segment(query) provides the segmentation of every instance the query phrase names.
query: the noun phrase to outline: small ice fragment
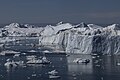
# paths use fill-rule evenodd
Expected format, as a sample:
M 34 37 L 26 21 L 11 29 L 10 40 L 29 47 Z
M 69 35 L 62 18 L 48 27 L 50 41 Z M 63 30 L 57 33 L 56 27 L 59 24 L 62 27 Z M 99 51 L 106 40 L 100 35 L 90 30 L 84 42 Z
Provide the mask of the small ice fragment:
M 51 70 L 53 71 L 48 72 L 48 74 L 55 75 L 59 73 L 55 70 Z
M 37 76 L 35 75 L 37 74 L 32 74 L 33 77 Z
M 42 52 L 46 53 L 49 53 L 51 51 L 46 50 Z
M 60 76 L 54 75 L 49 75 L 50 80 L 51 79 L 55 79 L 60 78 Z

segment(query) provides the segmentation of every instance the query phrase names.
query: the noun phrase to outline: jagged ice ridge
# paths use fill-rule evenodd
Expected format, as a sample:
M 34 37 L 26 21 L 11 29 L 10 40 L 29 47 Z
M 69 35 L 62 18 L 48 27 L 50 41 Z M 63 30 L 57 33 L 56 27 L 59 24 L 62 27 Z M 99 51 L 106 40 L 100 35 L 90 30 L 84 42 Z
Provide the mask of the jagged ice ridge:
M 13 23 L 9 25 L 5 26 L 5 27 L 0 29 L 0 35 L 3 36 L 38 36 L 39 38 L 39 45 L 61 45 L 64 49 L 66 53 L 71 53 L 88 54 L 94 53 L 107 54 L 119 54 L 120 52 L 120 25 L 118 24 L 113 24 L 109 26 L 105 27 L 103 27 L 93 24 L 89 24 L 81 23 L 77 25 L 73 25 L 69 23 L 63 23 L 61 22 L 56 25 L 57 26 L 47 25 L 46 27 L 42 27 L 34 28 L 33 25 L 27 25 L 29 24 L 22 25 L 17 23 Z

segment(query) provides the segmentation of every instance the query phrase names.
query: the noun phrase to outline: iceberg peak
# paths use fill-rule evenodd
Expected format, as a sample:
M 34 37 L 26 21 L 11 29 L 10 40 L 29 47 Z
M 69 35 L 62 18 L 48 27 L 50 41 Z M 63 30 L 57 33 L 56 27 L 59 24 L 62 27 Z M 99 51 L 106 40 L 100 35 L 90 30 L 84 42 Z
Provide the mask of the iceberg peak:
M 87 26 L 91 29 L 102 29 L 104 27 L 100 26 L 99 26 L 95 24 L 88 24 Z
M 88 27 L 86 23 L 82 22 L 80 24 L 81 27 Z
M 89 28 L 86 23 L 82 22 L 80 24 L 76 25 L 75 29 L 76 28 Z
M 12 23 L 6 26 L 4 27 L 9 28 L 17 28 L 21 25 L 18 23 Z
M 116 30 L 120 30 L 120 25 L 118 24 L 113 24 L 107 27 L 109 29 Z
M 63 24 L 62 20 L 61 22 L 57 23 L 57 26 Z
M 13 23 L 10 24 L 4 27 L 7 28 L 33 28 L 34 26 L 33 25 L 25 24 Z

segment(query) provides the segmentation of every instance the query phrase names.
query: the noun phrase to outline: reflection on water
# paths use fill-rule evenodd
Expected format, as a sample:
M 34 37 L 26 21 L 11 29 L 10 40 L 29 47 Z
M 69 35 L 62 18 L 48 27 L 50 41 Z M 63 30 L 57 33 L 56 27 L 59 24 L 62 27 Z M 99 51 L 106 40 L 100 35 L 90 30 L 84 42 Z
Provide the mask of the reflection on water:
M 4 50 L 14 50 L 18 51 L 22 53 L 24 52 L 28 54 L 26 55 L 22 55 L 18 57 L 8 56 L 0 56 L 0 80 L 52 80 L 48 78 L 50 77 L 49 76 L 48 72 L 54 70 L 54 69 L 58 71 L 58 75 L 62 77 L 54 80 L 120 80 L 120 66 L 117 66 L 116 62 L 120 62 L 120 56 L 114 56 L 100 55 L 92 56 L 90 55 L 70 54 L 70 56 L 67 56 L 63 54 L 45 54 L 45 56 L 53 63 L 45 65 L 39 64 L 31 64 L 31 65 L 26 64 L 27 61 L 26 56 L 31 55 L 35 55 L 38 57 L 44 56 L 43 55 L 43 53 L 41 53 L 41 50 L 52 50 L 48 48 L 50 47 L 34 47 L 29 44 L 33 43 L 38 44 L 38 40 L 36 39 L 27 40 L 29 39 L 27 38 L 25 39 L 23 39 L 18 42 L 10 42 L 5 44 Z M 6 61 L 8 58 L 13 59 L 11 60 L 19 61 L 21 60 L 25 62 L 25 64 L 24 66 L 10 67 L 5 67 L 4 65 Z M 72 61 L 76 59 L 76 58 L 90 59 L 90 63 L 86 64 L 79 63 L 75 63 Z M 33 54 L 31 54 L 27 51 L 31 51 L 29 50 L 33 50 L 38 51 Z
M 26 79 L 35 80 L 49 80 L 48 73 L 50 71 L 55 69 L 59 72 L 58 74 L 63 77 L 60 78 L 60 80 L 67 79 L 67 77 L 63 75 L 65 74 L 66 76 L 67 72 L 68 69 L 67 68 L 66 62 L 67 64 L 67 60 L 64 55 L 46 55 L 47 58 L 51 61 L 53 62 L 50 64 L 43 65 L 41 64 L 34 64 L 23 66 L 11 67 L 9 68 L 4 66 L 4 64 L 6 61 L 6 59 L 10 58 L 15 60 L 17 60 L 11 57 L 6 57 L 6 58 L 2 56 L 1 55 L 0 60 L 1 58 L 0 63 L 2 63 L 2 65 L 0 65 L 1 70 L 0 73 L 3 77 L 0 77 L 1 79 L 12 80 L 28 80 Z M 22 57 L 18 57 L 21 59 L 25 61 L 26 61 L 25 56 L 20 56 Z M 37 55 L 38 57 L 42 55 Z
M 78 80 L 84 80 L 85 78 L 82 77 L 85 75 L 87 75 L 85 76 L 93 74 L 93 70 L 92 59 L 91 55 L 81 55 L 75 54 L 77 55 L 71 55 L 71 56 L 67 58 L 68 62 L 68 74 L 72 76 L 69 76 L 69 80 L 77 79 Z M 77 58 L 90 59 L 90 63 L 86 64 L 80 63 L 79 64 L 77 63 L 72 62 L 75 61 L 73 60 Z M 88 78 L 89 80 L 90 80 L 90 78 Z M 86 79 L 86 80 L 87 80 L 88 79 Z M 92 80 L 93 79 L 91 79 L 91 80 Z
M 81 55 L 75 54 L 77 55 L 72 55 L 66 59 L 69 61 L 67 62 L 71 65 L 68 65 L 68 69 L 69 73 L 76 72 L 81 72 L 91 74 L 93 70 L 92 69 L 92 57 L 89 55 Z M 78 63 L 73 63 L 74 59 L 76 59 L 77 58 L 90 59 L 90 63 L 86 65 L 81 63 L 77 64 Z
M 66 57 L 66 55 L 51 54 L 46 54 L 46 57 L 53 63 L 45 65 L 39 64 L 34 64 L 22 66 L 20 66 L 9 68 L 5 67 L 4 64 L 6 61 L 6 59 L 10 58 L 15 60 L 17 61 L 18 59 L 19 58 L 15 59 L 12 57 L 10 57 L 0 56 L 0 80 L 49 80 L 49 76 L 48 72 L 55 69 L 56 71 L 57 69 L 58 73 L 61 77 L 61 78 L 55 80 L 75 80 L 73 79 L 80 80 L 119 80 L 120 78 L 120 66 L 118 66 L 117 67 L 116 62 L 120 57 L 120 56 L 100 56 L 93 59 L 91 55 L 81 55 L 75 54 L 77 55 L 71 55 L 68 57 Z M 73 62 L 74 59 L 79 57 L 84 58 L 86 58 L 90 59 L 90 63 L 86 64 L 81 64 L 83 63 L 78 64 Z M 26 56 L 23 56 L 19 57 L 20 60 L 24 60 L 26 63 Z M 38 57 L 42 55 L 37 55 Z

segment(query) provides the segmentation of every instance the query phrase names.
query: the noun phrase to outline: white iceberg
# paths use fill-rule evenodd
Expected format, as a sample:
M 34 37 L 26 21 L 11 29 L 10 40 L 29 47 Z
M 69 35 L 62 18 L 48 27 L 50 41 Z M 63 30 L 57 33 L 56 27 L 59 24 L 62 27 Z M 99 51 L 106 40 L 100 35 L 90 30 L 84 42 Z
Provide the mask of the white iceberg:
M 32 53 L 38 52 L 34 50 L 31 50 L 27 52 L 34 52 Z
M 29 60 L 36 59 L 37 56 L 36 55 L 32 55 L 30 56 L 26 56 L 26 59 Z
M 90 62 L 90 59 L 87 59 L 77 58 L 72 62 L 79 63 L 85 63 L 86 64 Z
M 71 53 L 88 54 L 96 53 L 103 54 L 120 54 L 120 35 L 120 26 L 119 24 L 115 24 L 108 26 L 104 27 L 97 25 L 93 24 L 89 24 L 81 23 L 77 25 L 73 25 L 69 23 L 63 23 L 61 22 L 56 25 L 57 26 L 48 25 L 45 27 L 32 27 L 32 26 L 27 24 L 23 24 L 13 23 L 9 25 L 4 27 L 5 28 L 0 29 L 0 34 L 3 36 L 35 36 L 39 37 L 39 45 L 58 45 L 62 46 L 63 50 L 67 53 Z M 5 39 L 1 39 L 0 42 L 2 43 L 4 43 L 11 40 L 7 38 Z M 10 41 L 14 41 L 14 38 L 13 40 Z
M 76 25 L 71 25 L 67 23 L 63 24 L 60 24 L 54 27 L 53 26 L 49 26 L 45 27 L 42 33 L 42 35 L 39 39 L 39 44 L 42 45 L 46 45 L 46 43 L 49 45 L 62 45 L 64 50 L 65 50 L 66 53 L 71 53 L 88 54 L 94 53 L 105 54 L 119 54 L 120 52 L 120 45 L 119 47 L 120 43 L 119 41 L 120 39 L 120 28 L 119 30 L 120 26 L 118 24 L 114 24 L 106 27 L 102 27 L 94 24 L 89 24 L 87 25 L 83 23 Z M 51 31 L 49 31 L 49 27 L 50 28 L 52 27 Z M 57 30 L 56 28 L 57 26 Z
M 53 71 L 48 72 L 48 74 L 53 75 L 55 75 L 59 73 L 55 70 L 51 70 Z
M 24 61 L 16 61 L 8 59 L 7 58 L 7 62 L 3 65 L 7 67 L 12 67 L 23 66 L 24 65 Z
M 34 58 L 26 62 L 28 64 L 49 64 L 51 62 L 45 57 L 44 57 L 41 59 Z
M 61 77 L 57 75 L 56 75 L 49 75 L 49 78 L 52 79 L 57 79 Z
M 9 50 L 4 50 L 6 51 L 2 51 L 0 54 L 1 55 L 7 56 L 11 56 L 12 54 L 12 56 L 16 55 L 14 54 L 19 55 L 20 52 Z

